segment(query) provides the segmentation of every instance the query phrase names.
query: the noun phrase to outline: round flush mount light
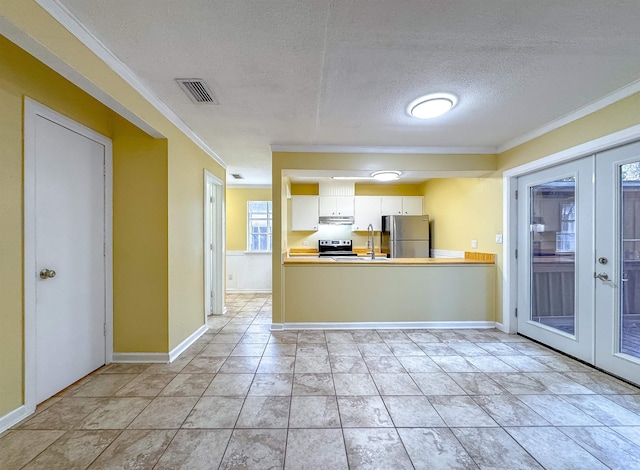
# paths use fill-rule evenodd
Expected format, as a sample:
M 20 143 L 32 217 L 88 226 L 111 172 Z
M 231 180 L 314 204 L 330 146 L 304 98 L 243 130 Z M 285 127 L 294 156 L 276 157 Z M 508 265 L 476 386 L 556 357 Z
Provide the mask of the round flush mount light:
M 392 181 L 400 178 L 401 172 L 397 171 L 378 171 L 371 174 L 372 175 L 370 176 L 379 181 Z
M 408 112 L 411 116 L 422 119 L 429 119 L 437 117 L 451 110 L 457 103 L 457 97 L 451 94 L 445 93 L 436 93 L 418 98 L 411 103 L 407 109 Z

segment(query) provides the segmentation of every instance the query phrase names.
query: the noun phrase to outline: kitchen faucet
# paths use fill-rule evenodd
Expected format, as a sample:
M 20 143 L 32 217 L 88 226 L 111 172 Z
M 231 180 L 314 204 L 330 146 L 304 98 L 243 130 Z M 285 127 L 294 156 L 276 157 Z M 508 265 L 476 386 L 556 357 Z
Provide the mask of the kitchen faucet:
M 370 233 L 371 237 L 371 258 L 375 260 L 375 250 L 374 237 L 375 239 L 374 233 L 374 229 L 372 224 L 369 224 L 367 228 L 368 234 Z

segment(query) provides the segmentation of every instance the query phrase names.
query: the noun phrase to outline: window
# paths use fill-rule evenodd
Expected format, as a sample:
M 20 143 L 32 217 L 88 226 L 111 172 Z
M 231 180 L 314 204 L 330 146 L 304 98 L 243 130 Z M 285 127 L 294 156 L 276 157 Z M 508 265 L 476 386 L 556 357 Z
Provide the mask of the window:
M 272 251 L 272 201 L 249 201 L 247 213 L 248 215 L 248 251 L 264 251 L 268 252 Z
M 561 205 L 561 230 L 556 233 L 556 253 L 575 253 L 575 230 L 576 226 L 575 219 L 575 202 L 566 203 Z

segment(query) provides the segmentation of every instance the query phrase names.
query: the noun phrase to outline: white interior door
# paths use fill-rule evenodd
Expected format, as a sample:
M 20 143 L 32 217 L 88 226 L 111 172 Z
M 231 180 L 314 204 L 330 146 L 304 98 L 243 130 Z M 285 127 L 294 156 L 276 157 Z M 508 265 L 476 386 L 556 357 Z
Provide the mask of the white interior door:
M 593 364 L 594 355 L 593 334 L 594 313 L 593 300 L 594 284 L 592 275 L 594 238 L 593 233 L 593 156 L 540 171 L 518 178 L 518 332 Z
M 38 115 L 35 121 L 35 245 L 36 286 L 35 319 L 36 401 L 41 402 L 104 364 L 106 355 L 105 324 L 106 316 L 105 259 L 105 146 Z
M 596 365 L 630 381 L 640 384 L 640 143 L 635 143 L 597 154 L 596 159 L 596 276 L 595 282 L 596 294 Z

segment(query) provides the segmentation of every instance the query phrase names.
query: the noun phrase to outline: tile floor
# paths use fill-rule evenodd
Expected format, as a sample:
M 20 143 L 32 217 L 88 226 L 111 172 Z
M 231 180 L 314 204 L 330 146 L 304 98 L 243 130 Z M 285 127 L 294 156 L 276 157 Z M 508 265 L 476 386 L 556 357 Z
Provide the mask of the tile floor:
M 107 365 L 38 407 L 36 414 L 0 436 L 0 469 L 128 468 L 143 469 L 347 469 L 469 469 L 473 468 L 640 469 L 640 390 L 522 338 L 491 330 L 383 330 L 270 332 L 271 300 L 269 295 L 237 294 L 228 296 L 229 315 L 209 319 L 210 330 L 172 364 Z

